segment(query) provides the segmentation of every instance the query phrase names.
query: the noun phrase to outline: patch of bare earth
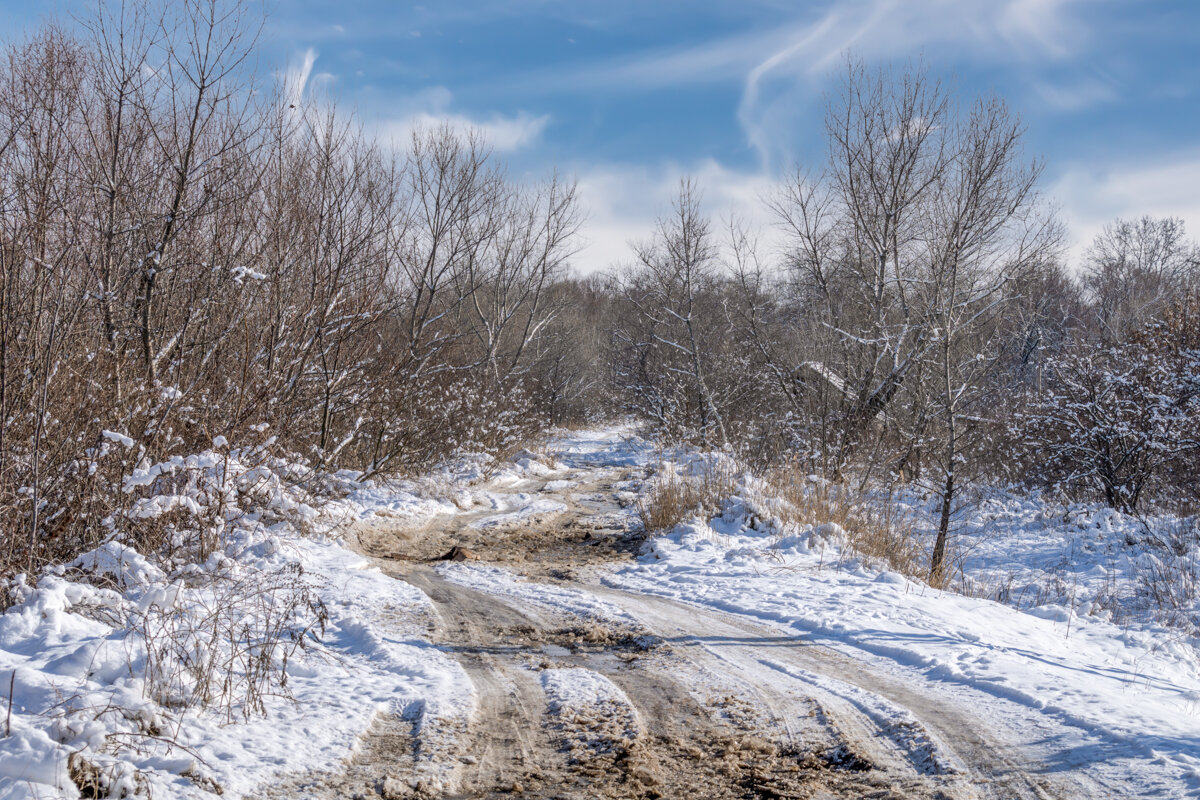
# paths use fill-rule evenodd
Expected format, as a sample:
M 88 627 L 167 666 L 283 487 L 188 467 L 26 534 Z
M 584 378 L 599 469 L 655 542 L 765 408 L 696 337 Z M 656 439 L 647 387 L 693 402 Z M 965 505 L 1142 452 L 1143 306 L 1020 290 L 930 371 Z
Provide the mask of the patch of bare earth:
M 631 525 L 631 518 L 623 512 L 620 488 L 637 475 L 632 469 L 584 479 L 564 489 L 545 491 L 549 480 L 528 480 L 512 489 L 536 497 L 551 497 L 562 502 L 563 510 L 515 516 L 508 522 L 493 509 L 485 508 L 451 516 L 438 517 L 420 526 L 407 527 L 395 520 L 384 517 L 359 522 L 355 532 L 359 547 L 366 553 L 382 560 L 428 562 L 444 559 L 477 560 L 518 569 L 527 574 L 568 580 L 577 568 L 632 559 L 641 543 L 640 532 Z

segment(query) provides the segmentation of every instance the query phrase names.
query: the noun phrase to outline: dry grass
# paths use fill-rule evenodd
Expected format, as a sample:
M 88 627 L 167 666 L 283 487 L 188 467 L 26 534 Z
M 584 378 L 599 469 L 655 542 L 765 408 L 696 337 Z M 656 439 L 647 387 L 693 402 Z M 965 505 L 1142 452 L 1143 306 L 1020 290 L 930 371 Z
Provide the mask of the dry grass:
M 1200 519 L 1192 517 L 1178 520 L 1161 533 L 1156 544 L 1156 551 L 1139 560 L 1136 577 L 1137 590 L 1155 612 L 1155 617 L 1161 624 L 1185 630 L 1194 636 L 1200 629 L 1200 619 L 1196 612 L 1196 602 L 1200 595 Z
M 811 480 L 801 469 L 779 468 L 764 474 L 764 493 L 781 501 L 770 513 L 787 527 L 813 528 L 830 523 L 837 525 L 846 535 L 842 553 L 923 581 L 928 579 L 928 555 L 917 516 L 892 503 L 871 501 L 853 494 L 847 488 Z M 655 476 L 650 490 L 638 500 L 636 510 L 646 532 L 666 530 L 693 516 L 711 517 L 720 513 L 722 501 L 740 492 L 738 472 L 730 464 L 722 463 L 697 476 L 682 476 L 664 469 Z
M 287 696 L 288 660 L 324 633 L 328 613 L 317 593 L 318 585 L 305 575 L 299 565 L 291 564 L 271 572 L 254 572 L 240 578 L 213 577 L 200 591 L 183 588 L 136 613 L 131 623 L 146 645 L 145 677 L 146 693 L 162 706 L 184 710 L 199 706 L 224 713 L 228 722 L 266 712 L 265 699 L 273 694 Z
M 722 462 L 707 469 L 700 476 L 681 476 L 672 470 L 661 469 L 653 479 L 651 490 L 640 496 L 636 504 L 636 510 L 645 532 L 668 530 L 692 516 L 712 516 L 719 513 L 721 501 L 737 493 L 737 475 L 732 466 Z
M 928 554 L 922 540 L 919 522 L 915 514 L 906 511 L 894 503 L 873 501 L 855 495 L 846 487 L 812 480 L 803 471 L 793 468 L 780 468 L 767 473 L 766 478 L 772 494 L 784 501 L 776 512 L 781 522 L 802 528 L 819 526 L 828 523 L 836 524 L 845 534 L 844 555 L 862 558 L 874 565 L 884 565 L 894 571 L 922 581 L 928 580 Z

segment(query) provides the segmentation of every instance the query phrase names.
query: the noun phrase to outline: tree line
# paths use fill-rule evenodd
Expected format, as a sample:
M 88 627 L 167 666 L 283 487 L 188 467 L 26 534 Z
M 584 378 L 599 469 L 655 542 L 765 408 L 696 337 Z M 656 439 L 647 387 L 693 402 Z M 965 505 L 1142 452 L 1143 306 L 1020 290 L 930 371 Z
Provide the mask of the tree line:
M 424 468 L 456 450 L 503 450 L 543 427 L 549 420 L 543 384 L 561 393 L 573 378 L 561 376 L 561 311 L 575 298 L 562 280 L 581 220 L 575 185 L 552 175 L 535 184 L 514 181 L 478 136 L 444 127 L 416 131 L 403 148 L 375 143 L 331 104 L 311 102 L 283 79 L 266 85 L 251 68 L 261 22 L 240 3 L 187 0 L 182 3 L 105 5 L 72 32 L 52 24 L 7 49 L 0 72 L 0 344 L 0 560 L 9 572 L 67 558 L 111 533 L 129 502 L 121 478 L 137 467 L 213 447 L 213 442 L 265 443 L 319 471 L 351 467 L 367 476 Z
M 783 462 L 836 483 L 894 486 L 915 483 L 935 497 L 939 513 L 930 578 L 941 581 L 948 535 L 965 486 L 992 483 L 1045 487 L 1070 497 L 1099 500 L 1125 512 L 1141 513 L 1151 499 L 1193 513 L 1200 472 L 1200 251 L 1177 218 L 1117 220 L 1096 237 L 1079 266 L 1066 263 L 1063 226 L 1037 186 L 1044 165 L 1023 153 L 1021 120 L 998 98 L 980 98 L 963 105 L 922 67 L 874 70 L 850 61 L 825 112 L 826 157 L 792 174 L 765 202 L 783 243 L 763 248 L 755 231 L 733 219 L 717 224 L 703 212 L 699 187 L 686 179 L 651 240 L 634 245 L 634 260 L 612 277 L 612 375 L 628 408 L 664 436 L 737 451 L 748 462 L 765 466 Z
M 1021 120 L 996 97 L 964 103 L 920 66 L 875 70 L 851 61 L 826 107 L 826 157 L 789 175 L 764 202 L 779 233 L 770 247 L 744 222 L 706 215 L 702 187 L 687 179 L 652 237 L 632 244 L 630 260 L 604 275 L 578 276 L 569 268 L 585 218 L 574 182 L 553 174 L 534 184 L 512 179 L 479 136 L 444 127 L 416 131 L 401 148 L 374 141 L 330 102 L 316 103 L 285 80 L 265 81 L 252 69 L 261 21 L 236 2 L 186 0 L 180 3 L 106 5 L 71 31 L 51 24 L 6 49 L 0 77 L 0 563 L 8 573 L 66 559 L 130 524 L 125 476 L 140 466 L 230 443 L 266 445 L 317 472 L 350 468 L 367 477 L 425 469 L 456 452 L 509 450 L 549 427 L 632 413 L 663 439 L 732 450 L 757 467 L 787 464 L 838 483 L 920 484 L 935 494 L 941 507 L 934 576 L 963 487 L 982 480 L 1039 484 L 1136 512 L 1153 499 L 1194 498 L 1200 445 L 1200 325 L 1195 321 L 1200 252 L 1174 218 L 1116 221 L 1097 237 L 1081 265 L 1065 263 L 1063 227 L 1038 188 L 1043 165 L 1023 152 Z

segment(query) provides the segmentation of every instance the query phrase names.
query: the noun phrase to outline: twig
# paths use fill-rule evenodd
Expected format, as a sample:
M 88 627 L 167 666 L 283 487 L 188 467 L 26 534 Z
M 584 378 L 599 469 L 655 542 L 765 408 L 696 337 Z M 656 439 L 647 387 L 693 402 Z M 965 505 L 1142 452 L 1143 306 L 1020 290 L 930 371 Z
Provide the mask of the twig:
M 11 736 L 11 721 L 15 682 L 15 674 L 16 670 L 14 669 L 10 676 L 10 690 L 6 722 L 6 737 Z

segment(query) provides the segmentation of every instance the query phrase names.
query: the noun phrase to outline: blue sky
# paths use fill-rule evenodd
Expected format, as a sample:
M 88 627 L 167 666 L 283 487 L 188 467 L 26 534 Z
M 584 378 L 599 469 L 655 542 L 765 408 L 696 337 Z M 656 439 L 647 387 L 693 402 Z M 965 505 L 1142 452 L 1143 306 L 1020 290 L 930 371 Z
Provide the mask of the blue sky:
M 1060 205 L 1071 235 L 1073 258 L 1105 222 L 1118 215 L 1169 214 L 1184 216 L 1193 235 L 1200 235 L 1200 0 L 742 0 L 738 3 L 604 0 L 415 3 L 378 0 L 268 0 L 269 18 L 263 38 L 263 68 L 289 68 L 313 92 L 334 94 L 372 130 L 386 136 L 401 134 L 416 123 L 438 119 L 483 127 L 515 175 L 540 176 L 555 168 L 578 178 L 589 217 L 580 265 L 592 270 L 624 256 L 626 240 L 643 235 L 666 205 L 680 175 L 697 175 L 713 214 L 737 213 L 765 223 L 756 200 L 789 165 L 814 163 L 821 156 L 822 103 L 846 51 L 875 64 L 922 57 L 936 76 L 948 81 L 965 101 L 987 91 L 999 94 L 1025 119 L 1027 151 L 1047 161 L 1043 190 Z M 17 33 L 46 11 L 70 12 L 83 6 L 73 0 L 56 0 L 36 11 L 14 0 L 0 0 L 4 34 Z

